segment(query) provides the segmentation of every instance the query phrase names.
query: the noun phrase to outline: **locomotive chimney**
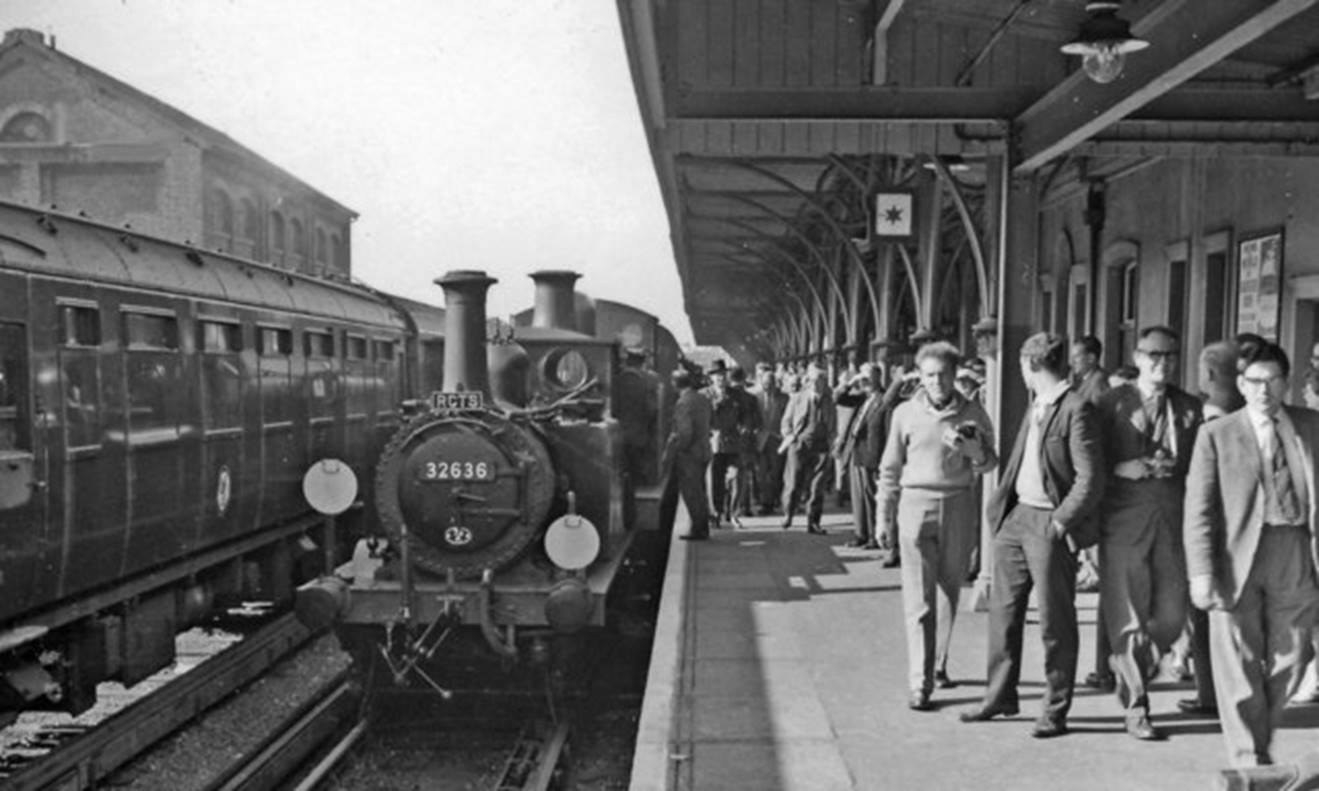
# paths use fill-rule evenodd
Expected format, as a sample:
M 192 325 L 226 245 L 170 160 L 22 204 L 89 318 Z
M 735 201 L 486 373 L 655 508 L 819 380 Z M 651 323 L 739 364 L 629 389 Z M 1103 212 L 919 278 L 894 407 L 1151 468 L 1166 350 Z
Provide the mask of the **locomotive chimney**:
M 569 270 L 541 270 L 530 275 L 536 286 L 532 326 L 577 331 L 574 287 L 574 282 L 581 276 L 577 273 Z
M 446 303 L 443 385 L 446 391 L 478 391 L 490 397 L 486 350 L 486 291 L 498 280 L 488 277 L 483 271 L 469 270 L 454 270 L 433 281 L 444 289 Z

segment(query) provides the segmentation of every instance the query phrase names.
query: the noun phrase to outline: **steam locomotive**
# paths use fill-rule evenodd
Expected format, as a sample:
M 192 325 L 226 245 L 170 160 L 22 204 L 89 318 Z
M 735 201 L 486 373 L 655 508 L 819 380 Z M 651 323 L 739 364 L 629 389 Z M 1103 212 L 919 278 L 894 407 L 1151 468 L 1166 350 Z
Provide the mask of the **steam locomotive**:
M 446 292 L 444 392 L 438 393 L 398 430 L 383 452 L 376 471 L 375 496 L 383 537 L 360 540 L 350 564 L 299 590 L 299 611 L 312 626 L 335 622 L 342 641 L 363 666 L 383 661 L 396 682 L 418 680 L 448 694 L 435 678 L 455 671 L 457 653 L 489 665 L 488 657 L 545 659 L 557 654 L 554 638 L 605 625 L 608 598 L 636 536 L 657 521 L 658 466 L 650 462 L 659 453 L 665 386 L 651 369 L 619 365 L 618 343 L 578 332 L 574 272 L 536 272 L 537 296 L 532 325 L 516 329 L 509 338 L 487 343 L 484 295 L 492 280 L 479 271 L 455 271 L 436 281 Z M 611 305 L 605 310 L 616 316 L 632 309 Z
M 611 471 L 621 449 L 612 384 L 621 368 L 618 343 L 567 329 L 530 327 L 497 348 L 499 387 L 488 393 L 475 367 L 447 363 L 460 349 L 473 360 L 486 335 L 478 312 L 452 303 L 448 311 L 353 284 L 305 275 L 66 214 L 0 202 L 0 693 L 0 722 L 29 707 L 82 711 L 94 703 L 96 682 L 112 679 L 131 685 L 174 660 L 174 635 L 232 601 L 258 599 L 284 603 L 318 601 L 327 588 L 352 623 L 412 623 L 432 616 L 433 578 L 444 581 L 449 610 L 464 609 L 467 620 L 506 630 L 525 622 L 548 622 L 547 601 L 568 601 L 575 620 L 599 621 L 597 569 L 616 560 L 637 525 L 635 488 L 655 483 Z M 553 596 L 535 559 L 550 551 L 534 546 L 552 516 L 599 534 L 600 554 L 583 568 L 548 575 L 566 581 Z M 331 518 L 308 507 L 303 480 L 316 468 L 342 471 L 341 480 L 396 482 L 397 499 L 353 495 L 347 512 Z M 370 575 L 352 575 L 351 591 L 329 584 L 334 569 L 360 570 L 378 562 L 383 569 L 416 569 L 418 581 L 386 602 L 378 588 L 356 595 Z M 671 336 L 643 313 L 619 306 L 643 327 L 655 359 L 675 354 Z M 406 550 L 409 564 L 370 548 L 351 556 L 355 537 L 381 535 L 371 546 Z M 454 318 L 463 317 L 466 341 L 450 342 Z M 435 392 L 437 411 L 414 406 Z M 484 584 L 465 581 L 479 568 Z M 487 600 L 480 608 L 461 593 Z

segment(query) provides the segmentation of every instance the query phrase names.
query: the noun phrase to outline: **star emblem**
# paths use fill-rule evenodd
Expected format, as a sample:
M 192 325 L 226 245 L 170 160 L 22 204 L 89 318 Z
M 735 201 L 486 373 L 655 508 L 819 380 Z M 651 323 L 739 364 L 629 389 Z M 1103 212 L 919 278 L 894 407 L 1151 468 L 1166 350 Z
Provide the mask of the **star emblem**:
M 884 211 L 884 220 L 886 224 L 891 224 L 895 225 L 901 222 L 903 218 L 903 212 L 901 208 L 897 206 L 891 206 Z

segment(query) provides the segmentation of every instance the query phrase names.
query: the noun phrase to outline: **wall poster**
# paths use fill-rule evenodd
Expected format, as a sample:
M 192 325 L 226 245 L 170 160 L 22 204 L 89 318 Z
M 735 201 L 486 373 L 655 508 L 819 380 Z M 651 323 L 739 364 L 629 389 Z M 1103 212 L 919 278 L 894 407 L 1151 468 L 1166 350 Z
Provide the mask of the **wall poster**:
M 1239 279 L 1237 333 L 1253 332 L 1273 342 L 1278 341 L 1281 302 L 1283 239 L 1282 229 L 1242 239 L 1238 245 Z

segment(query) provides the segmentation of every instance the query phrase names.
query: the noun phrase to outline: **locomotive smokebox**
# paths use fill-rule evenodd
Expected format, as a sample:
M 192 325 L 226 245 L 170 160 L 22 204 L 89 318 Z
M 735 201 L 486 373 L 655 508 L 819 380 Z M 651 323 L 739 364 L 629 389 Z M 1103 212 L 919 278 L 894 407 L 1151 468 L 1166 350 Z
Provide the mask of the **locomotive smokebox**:
M 486 350 L 486 294 L 489 286 L 498 281 L 481 271 L 471 270 L 454 270 L 433 281 L 444 289 L 446 308 L 445 323 L 444 386 L 447 391 L 478 391 L 490 396 Z M 536 307 L 539 312 L 539 296 Z
M 569 270 L 542 270 L 529 275 L 535 283 L 535 296 L 532 326 L 539 327 L 577 331 L 576 310 L 574 283 L 581 276 L 577 273 Z

